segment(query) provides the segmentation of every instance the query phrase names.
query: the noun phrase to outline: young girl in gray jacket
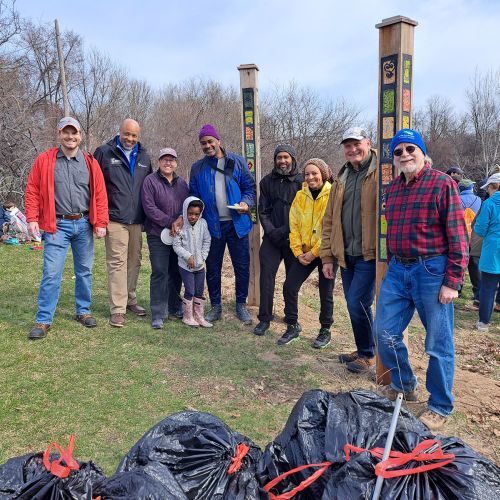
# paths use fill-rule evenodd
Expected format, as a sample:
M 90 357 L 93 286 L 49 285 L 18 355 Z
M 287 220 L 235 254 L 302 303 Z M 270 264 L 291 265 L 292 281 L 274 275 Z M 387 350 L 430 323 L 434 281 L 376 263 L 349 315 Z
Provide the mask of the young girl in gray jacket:
M 204 265 L 210 249 L 211 238 L 206 221 L 202 217 L 204 205 L 198 197 L 190 196 L 183 202 L 183 227 L 173 241 L 173 249 L 178 256 L 179 269 L 185 289 L 183 301 L 183 323 L 195 327 L 212 327 L 213 325 L 204 319 L 204 297 L 205 269 Z

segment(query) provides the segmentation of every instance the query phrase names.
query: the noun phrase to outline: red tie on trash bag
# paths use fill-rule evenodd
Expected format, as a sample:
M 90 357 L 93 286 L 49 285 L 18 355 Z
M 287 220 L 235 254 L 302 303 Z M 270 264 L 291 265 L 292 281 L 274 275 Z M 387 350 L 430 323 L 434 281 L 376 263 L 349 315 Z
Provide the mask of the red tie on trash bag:
M 396 477 L 424 472 L 442 467 L 452 462 L 455 458 L 454 454 L 447 454 L 443 453 L 440 442 L 436 440 L 424 440 L 409 453 L 390 451 L 389 459 L 379 462 L 375 467 L 375 475 L 387 478 Z M 297 467 L 278 476 L 265 485 L 263 489 L 268 493 L 271 500 L 288 500 L 292 498 L 299 492 L 303 490 L 316 481 L 328 468 L 333 463 L 327 461 L 321 463 L 304 465 Z M 276 496 L 269 491 L 287 476 L 310 467 L 321 467 L 309 477 L 303 481 L 296 487 L 288 492 Z M 363 449 L 346 443 L 344 449 L 347 463 L 350 459 L 350 452 L 367 452 L 378 458 L 383 458 L 384 448 Z M 431 463 L 408 469 L 396 470 L 390 470 L 404 465 L 413 460 L 418 462 L 427 461 L 433 461 L 438 460 L 438 462 Z M 429 452 L 427 450 L 437 448 L 435 451 Z
M 290 470 L 278 476 L 265 485 L 263 488 L 269 495 L 270 500 L 288 500 L 294 497 L 299 492 L 305 489 L 317 480 L 328 468 L 333 463 L 328 461 L 320 463 L 303 465 Z M 310 467 L 321 467 L 309 477 L 301 482 L 298 486 L 287 492 L 277 495 L 275 495 L 269 491 L 285 478 L 290 475 Z
M 441 447 L 441 443 L 434 439 L 421 441 L 410 453 L 404 453 L 395 451 L 391 451 L 387 460 L 379 462 L 375 467 L 375 475 L 387 478 L 392 478 L 424 472 L 442 467 L 450 463 L 455 459 L 455 455 L 451 453 L 445 454 Z M 363 452 L 367 452 L 378 458 L 382 458 L 384 452 L 384 448 L 376 448 L 370 449 L 359 448 L 349 444 L 345 444 L 344 449 L 346 457 L 346 461 L 350 461 L 350 451 L 359 453 Z M 411 461 L 415 461 L 419 462 L 428 461 L 437 461 L 435 462 L 407 469 L 391 470 L 404 465 Z M 435 449 L 435 451 L 429 452 L 429 449 Z
M 238 471 L 241 467 L 243 458 L 245 457 L 250 449 L 248 445 L 241 443 L 236 447 L 236 455 L 231 458 L 231 463 L 227 471 L 228 474 L 232 474 Z
M 67 449 L 63 449 L 60 445 L 54 442 L 51 442 L 43 454 L 43 464 L 47 470 L 57 477 L 64 478 L 68 477 L 72 470 L 79 470 L 79 465 L 73 457 L 74 444 L 75 440 L 75 436 L 71 434 Z M 50 459 L 51 448 L 54 447 L 60 453 L 60 457 L 51 462 Z M 66 465 L 60 465 L 62 461 Z

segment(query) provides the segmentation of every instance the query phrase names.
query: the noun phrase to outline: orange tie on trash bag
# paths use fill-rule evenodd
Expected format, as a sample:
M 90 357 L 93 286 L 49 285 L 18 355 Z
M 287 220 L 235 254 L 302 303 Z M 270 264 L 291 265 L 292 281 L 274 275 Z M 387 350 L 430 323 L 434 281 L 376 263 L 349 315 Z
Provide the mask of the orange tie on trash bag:
M 78 463 L 73 457 L 74 444 L 75 440 L 75 436 L 71 434 L 67 449 L 63 449 L 60 445 L 54 442 L 51 442 L 43 454 L 43 464 L 47 470 L 57 477 L 64 478 L 68 477 L 72 470 L 79 470 L 80 467 Z M 60 457 L 51 462 L 50 459 L 51 448 L 54 447 L 59 453 Z M 62 461 L 66 465 L 61 465 Z
M 379 462 L 375 466 L 375 475 L 387 478 L 392 478 L 424 472 L 442 467 L 450 463 L 455 459 L 455 455 L 451 453 L 445 454 L 441 447 L 441 443 L 434 439 L 429 439 L 421 442 L 410 452 L 406 453 L 395 451 L 391 451 L 387 460 Z M 382 458 L 384 450 L 383 448 L 376 448 L 370 449 L 359 448 L 349 444 L 345 444 L 344 449 L 346 457 L 346 461 L 350 461 L 350 451 L 359 452 L 367 452 L 378 458 Z M 428 461 L 434 461 L 434 463 L 430 463 L 411 468 L 392 470 L 396 467 L 400 467 L 411 461 L 415 461 L 419 462 Z M 428 449 L 436 449 L 429 453 Z
M 227 471 L 228 474 L 232 474 L 238 471 L 241 467 L 243 458 L 245 457 L 250 449 L 250 447 L 243 443 L 239 443 L 236 449 L 236 455 L 231 458 L 231 464 Z

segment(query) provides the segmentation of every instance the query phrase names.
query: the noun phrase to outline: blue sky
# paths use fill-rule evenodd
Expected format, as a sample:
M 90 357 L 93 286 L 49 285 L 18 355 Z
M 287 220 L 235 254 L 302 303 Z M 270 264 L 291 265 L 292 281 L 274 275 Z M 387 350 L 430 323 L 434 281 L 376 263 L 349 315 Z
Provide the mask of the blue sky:
M 476 69 L 483 71 L 500 68 L 498 29 L 500 22 L 500 1 L 426 0 L 412 2 L 356 0 L 345 1 L 331 0 L 256 0 L 247 3 L 240 0 L 189 1 L 169 0 L 118 1 L 114 0 L 62 2 L 54 0 L 17 0 L 17 7 L 21 15 L 39 22 L 51 22 L 58 17 L 62 29 L 70 29 L 82 35 L 87 47 L 95 47 L 126 68 L 131 76 L 148 81 L 156 87 L 194 77 L 212 78 L 237 87 L 240 80 L 236 67 L 244 62 L 258 64 L 261 92 L 294 79 L 297 83 L 310 87 L 326 97 L 342 97 L 359 105 L 368 119 L 376 117 L 378 80 L 378 31 L 374 26 L 383 19 L 401 14 L 416 20 L 413 93 L 415 106 L 419 106 L 430 96 L 436 94 L 447 96 L 459 110 L 465 110 L 465 91 Z

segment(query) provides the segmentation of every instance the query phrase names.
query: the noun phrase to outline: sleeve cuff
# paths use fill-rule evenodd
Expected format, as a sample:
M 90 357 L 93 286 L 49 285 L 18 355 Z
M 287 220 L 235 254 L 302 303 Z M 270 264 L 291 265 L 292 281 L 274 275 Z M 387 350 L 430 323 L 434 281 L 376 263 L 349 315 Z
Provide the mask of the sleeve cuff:
M 462 285 L 462 281 L 460 280 L 454 279 L 456 278 L 445 277 L 443 284 L 445 286 L 458 291 Z

